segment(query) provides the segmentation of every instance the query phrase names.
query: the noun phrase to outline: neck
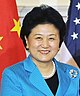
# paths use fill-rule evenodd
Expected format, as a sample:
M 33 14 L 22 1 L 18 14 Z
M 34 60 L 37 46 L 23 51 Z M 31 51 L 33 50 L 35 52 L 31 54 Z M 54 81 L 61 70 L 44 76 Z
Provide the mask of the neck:
M 41 73 L 43 77 L 46 76 L 50 75 L 52 73 L 53 69 L 53 62 L 51 61 L 49 62 L 35 62 L 36 65 Z

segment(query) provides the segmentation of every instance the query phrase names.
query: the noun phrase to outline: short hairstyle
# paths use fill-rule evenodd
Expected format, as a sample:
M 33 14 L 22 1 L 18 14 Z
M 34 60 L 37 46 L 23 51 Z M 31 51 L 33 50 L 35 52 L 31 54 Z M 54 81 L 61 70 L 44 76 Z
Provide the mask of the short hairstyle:
M 60 39 L 60 43 L 59 47 L 60 47 L 63 41 L 66 31 L 66 25 L 63 19 L 63 18 L 58 11 L 51 7 L 47 5 L 42 5 L 39 7 L 35 7 L 28 13 L 26 15 L 23 20 L 21 31 L 21 32 L 20 36 L 23 41 L 25 48 L 26 46 L 26 42 L 24 37 L 26 36 L 28 39 L 29 34 L 30 34 L 32 29 L 39 24 L 53 24 L 59 31 Z

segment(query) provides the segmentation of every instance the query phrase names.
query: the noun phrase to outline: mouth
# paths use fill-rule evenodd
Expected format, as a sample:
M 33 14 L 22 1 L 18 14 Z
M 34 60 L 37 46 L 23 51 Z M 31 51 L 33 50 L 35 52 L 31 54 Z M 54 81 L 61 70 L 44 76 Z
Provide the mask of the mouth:
M 39 52 L 42 54 L 47 54 L 51 51 L 47 50 L 40 50 Z

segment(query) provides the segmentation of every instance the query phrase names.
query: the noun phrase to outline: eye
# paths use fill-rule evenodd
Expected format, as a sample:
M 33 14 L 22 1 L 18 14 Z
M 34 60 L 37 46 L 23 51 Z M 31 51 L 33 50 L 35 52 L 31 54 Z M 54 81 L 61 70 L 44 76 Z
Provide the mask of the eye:
M 42 40 L 42 37 L 37 37 L 34 39 L 41 40 Z
M 56 40 L 52 37 L 50 37 L 49 40 Z

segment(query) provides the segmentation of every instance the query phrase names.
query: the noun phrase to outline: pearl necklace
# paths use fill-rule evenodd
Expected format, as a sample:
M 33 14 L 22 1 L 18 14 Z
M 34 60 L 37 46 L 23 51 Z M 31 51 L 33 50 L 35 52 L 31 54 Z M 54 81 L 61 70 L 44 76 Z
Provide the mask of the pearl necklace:
M 48 79 L 52 77 L 55 73 L 56 72 L 56 68 L 54 62 L 53 63 L 53 69 L 51 74 L 47 76 L 43 76 L 44 79 Z

